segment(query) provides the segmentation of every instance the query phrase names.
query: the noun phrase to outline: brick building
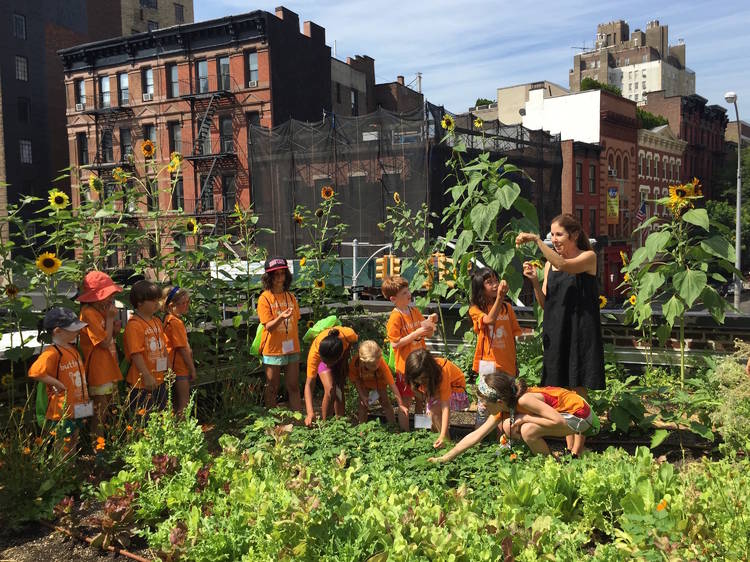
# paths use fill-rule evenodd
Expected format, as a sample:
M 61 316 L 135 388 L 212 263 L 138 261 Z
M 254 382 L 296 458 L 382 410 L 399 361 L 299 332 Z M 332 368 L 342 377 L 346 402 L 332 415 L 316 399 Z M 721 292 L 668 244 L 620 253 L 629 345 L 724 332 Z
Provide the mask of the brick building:
M 590 237 L 596 238 L 602 230 L 600 222 L 601 215 L 600 202 L 600 182 L 599 173 L 601 148 L 598 144 L 568 140 L 561 141 L 562 158 L 563 162 L 561 187 L 562 193 L 561 197 L 562 207 L 561 212 L 575 215 Z
M 669 186 L 681 183 L 689 179 L 681 175 L 682 171 L 682 162 L 687 143 L 678 138 L 667 124 L 650 129 L 638 129 L 638 161 L 637 165 L 638 175 L 640 202 L 646 202 L 646 217 L 657 215 L 666 217 L 669 213 L 668 208 L 652 201 L 669 196 Z
M 226 218 L 238 201 L 247 206 L 265 187 L 257 184 L 251 187 L 249 161 L 251 148 L 247 129 L 253 125 L 272 127 L 293 118 L 314 122 L 331 109 L 331 49 L 325 45 L 325 29 L 308 20 L 300 34 L 298 15 L 282 6 L 273 14 L 260 11 L 92 43 L 59 52 L 64 63 L 70 163 L 77 168 L 86 164 L 109 184 L 114 167 L 130 167 L 129 154 L 139 154 L 142 143 L 148 138 L 156 144 L 156 162 L 167 163 L 172 150 L 185 156 L 180 180 L 172 191 L 168 177 L 163 178 L 158 203 L 160 209 L 180 208 L 205 220 L 226 225 Z M 73 176 L 73 205 L 80 201 L 80 187 L 88 178 L 88 168 Z
M 713 194 L 713 181 L 714 171 L 722 164 L 725 153 L 724 138 L 728 121 L 726 109 L 718 105 L 707 105 L 707 100 L 699 95 L 681 96 L 669 96 L 663 91 L 647 93 L 647 102 L 644 108 L 648 112 L 665 117 L 668 121 L 671 129 L 678 138 L 687 142 L 679 176 L 684 179 L 698 178 L 702 183 L 705 196 L 710 199 Z

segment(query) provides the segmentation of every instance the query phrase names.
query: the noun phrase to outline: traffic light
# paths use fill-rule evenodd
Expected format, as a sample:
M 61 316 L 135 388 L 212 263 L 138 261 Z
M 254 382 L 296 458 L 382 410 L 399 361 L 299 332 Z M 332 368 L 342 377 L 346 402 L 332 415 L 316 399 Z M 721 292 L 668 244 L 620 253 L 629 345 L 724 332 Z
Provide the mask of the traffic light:
M 400 275 L 401 271 L 401 259 L 391 254 L 390 259 L 390 275 Z
M 387 255 L 382 257 L 376 258 L 376 262 L 375 275 L 377 279 L 383 279 L 388 276 L 387 263 Z

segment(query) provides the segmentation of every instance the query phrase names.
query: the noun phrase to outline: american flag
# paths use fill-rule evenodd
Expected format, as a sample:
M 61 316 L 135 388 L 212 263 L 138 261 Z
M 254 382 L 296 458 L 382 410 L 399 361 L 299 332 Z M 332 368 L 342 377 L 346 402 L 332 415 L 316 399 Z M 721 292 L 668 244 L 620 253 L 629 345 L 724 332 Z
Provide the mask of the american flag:
M 642 222 L 646 219 L 647 215 L 647 208 L 646 201 L 642 201 L 641 205 L 637 212 L 635 216 L 636 221 L 641 222 Z

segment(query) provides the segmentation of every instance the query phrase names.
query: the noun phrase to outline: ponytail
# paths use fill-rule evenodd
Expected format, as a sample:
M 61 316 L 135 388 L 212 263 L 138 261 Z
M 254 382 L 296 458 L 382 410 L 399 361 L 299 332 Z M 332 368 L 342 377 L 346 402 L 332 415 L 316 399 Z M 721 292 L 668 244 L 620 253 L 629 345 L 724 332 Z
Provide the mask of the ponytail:
M 528 386 L 524 379 L 516 377 L 512 377 L 503 371 L 486 375 L 481 379 L 480 392 L 487 400 L 496 402 L 501 401 L 505 403 L 510 411 L 515 412 L 519 398 L 527 392 Z
M 339 336 L 340 333 L 338 329 L 332 328 L 324 338 L 320 342 L 318 350 L 321 357 L 326 364 L 334 362 L 340 358 L 344 351 L 344 346 L 342 341 Z

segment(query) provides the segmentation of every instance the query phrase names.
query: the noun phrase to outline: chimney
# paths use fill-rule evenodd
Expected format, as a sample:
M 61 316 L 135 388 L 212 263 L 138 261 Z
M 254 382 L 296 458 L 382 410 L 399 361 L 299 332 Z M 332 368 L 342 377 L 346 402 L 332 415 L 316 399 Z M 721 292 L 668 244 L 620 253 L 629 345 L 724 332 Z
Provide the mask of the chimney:
M 312 39 L 316 43 L 323 45 L 325 44 L 325 28 L 324 28 L 313 22 L 309 21 L 305 21 L 303 24 L 303 34 Z
M 299 16 L 294 12 L 283 6 L 275 7 L 275 14 L 277 18 L 282 20 L 287 25 L 294 26 L 297 31 L 299 31 Z
M 404 80 L 404 76 L 400 75 L 398 77 L 397 75 L 397 80 L 398 84 L 402 85 L 403 86 L 405 84 Z

